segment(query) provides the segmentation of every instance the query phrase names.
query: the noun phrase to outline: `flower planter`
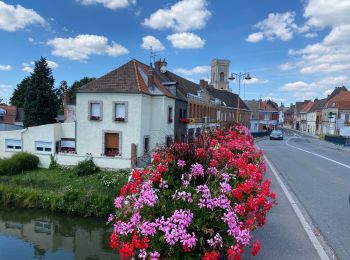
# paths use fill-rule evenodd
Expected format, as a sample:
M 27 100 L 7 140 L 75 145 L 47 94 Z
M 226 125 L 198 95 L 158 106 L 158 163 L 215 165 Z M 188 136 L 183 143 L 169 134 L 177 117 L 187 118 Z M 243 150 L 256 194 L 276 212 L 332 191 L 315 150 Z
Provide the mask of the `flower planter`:
M 110 245 L 113 249 L 117 249 L 122 259 L 194 259 L 239 259 L 243 253 L 243 250 L 252 244 L 252 255 L 256 255 L 260 248 L 260 244 L 252 239 L 252 231 L 264 224 L 266 215 L 275 201 L 275 194 L 270 191 L 270 183 L 268 179 L 264 180 L 265 166 L 261 152 L 255 149 L 252 137 L 245 127 L 239 126 L 227 131 L 218 131 L 201 135 L 196 143 L 173 144 L 169 147 L 158 150 L 153 156 L 153 163 L 150 168 L 139 170 L 133 170 L 130 182 L 122 187 L 114 202 L 116 210 L 109 218 L 109 222 L 114 223 L 114 231 L 110 239 Z

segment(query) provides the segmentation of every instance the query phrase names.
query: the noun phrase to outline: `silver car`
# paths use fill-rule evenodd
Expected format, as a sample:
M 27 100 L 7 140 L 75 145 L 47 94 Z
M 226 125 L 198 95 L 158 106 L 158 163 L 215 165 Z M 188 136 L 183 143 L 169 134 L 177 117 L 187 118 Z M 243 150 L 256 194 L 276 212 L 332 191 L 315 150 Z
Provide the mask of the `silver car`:
M 283 132 L 280 130 L 273 130 L 270 135 L 270 140 L 283 140 Z

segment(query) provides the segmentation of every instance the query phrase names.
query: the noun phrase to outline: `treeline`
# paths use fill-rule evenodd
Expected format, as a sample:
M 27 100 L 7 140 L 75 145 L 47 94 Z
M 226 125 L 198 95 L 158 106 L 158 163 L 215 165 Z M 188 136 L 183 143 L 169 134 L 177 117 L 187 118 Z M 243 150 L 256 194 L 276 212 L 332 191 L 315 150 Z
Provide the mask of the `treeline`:
M 42 57 L 35 63 L 34 69 L 30 76 L 24 78 L 16 87 L 10 100 L 10 104 L 24 109 L 24 119 L 23 123 L 25 127 L 47 124 L 56 122 L 56 118 L 58 114 L 62 114 L 64 109 L 63 104 L 65 90 L 68 91 L 71 99 L 75 99 L 77 89 L 96 78 L 85 77 L 75 82 L 70 86 L 68 86 L 66 81 L 61 81 L 60 85 L 55 88 L 54 83 L 55 81 L 52 74 L 52 69 L 49 67 L 46 59 Z

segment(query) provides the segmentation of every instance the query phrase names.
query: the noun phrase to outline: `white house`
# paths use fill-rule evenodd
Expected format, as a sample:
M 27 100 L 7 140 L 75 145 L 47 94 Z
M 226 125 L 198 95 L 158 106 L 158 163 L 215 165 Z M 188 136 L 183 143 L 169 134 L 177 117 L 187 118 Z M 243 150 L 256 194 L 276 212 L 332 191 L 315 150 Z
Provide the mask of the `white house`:
M 132 60 L 117 69 L 81 87 L 77 93 L 76 116 L 76 121 L 71 123 L 45 125 L 13 131 L 0 132 L 0 157 L 10 157 L 14 152 L 25 151 L 39 155 L 41 167 L 48 167 L 50 160 L 50 154 L 54 154 L 61 165 L 73 165 L 91 155 L 97 165 L 104 168 L 130 168 L 131 160 L 148 152 L 159 144 L 163 144 L 174 136 L 174 118 L 175 96 L 170 89 L 164 86 L 155 78 L 153 69 L 135 60 Z

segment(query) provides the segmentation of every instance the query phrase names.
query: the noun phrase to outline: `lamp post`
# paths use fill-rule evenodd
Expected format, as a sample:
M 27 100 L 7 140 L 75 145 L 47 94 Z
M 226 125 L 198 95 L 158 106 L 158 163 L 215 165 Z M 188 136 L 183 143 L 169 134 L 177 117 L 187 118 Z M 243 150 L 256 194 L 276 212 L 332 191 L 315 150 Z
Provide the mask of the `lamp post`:
M 237 77 L 238 81 L 238 89 L 237 106 L 237 113 L 236 117 L 237 119 L 237 123 L 239 123 L 239 117 L 240 99 L 240 89 L 241 81 L 246 80 L 250 80 L 252 79 L 249 72 L 242 73 L 240 72 L 238 73 L 231 73 L 230 78 L 229 76 L 228 80 L 235 80 Z

